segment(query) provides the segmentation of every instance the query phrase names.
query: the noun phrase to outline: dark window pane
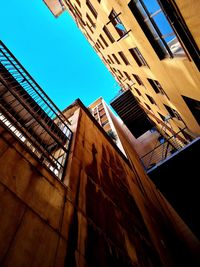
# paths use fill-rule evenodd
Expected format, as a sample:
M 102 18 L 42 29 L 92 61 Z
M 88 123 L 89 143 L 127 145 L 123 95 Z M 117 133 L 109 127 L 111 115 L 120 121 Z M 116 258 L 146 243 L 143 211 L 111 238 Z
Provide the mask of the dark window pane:
M 129 7 L 137 20 L 140 26 L 143 30 L 152 46 L 156 52 L 159 58 L 162 59 L 169 56 L 171 57 L 176 56 L 181 56 L 186 55 L 174 32 L 169 22 L 165 16 L 158 3 L 156 0 L 140 0 L 136 1 L 134 0 L 130 0 Z
M 86 4 L 95 18 L 97 18 L 97 13 L 93 6 L 89 0 L 86 0 Z
M 115 41 L 113 37 L 105 25 L 103 28 L 103 30 L 107 36 L 111 43 L 115 43 L 113 42 Z
M 128 64 L 129 66 L 129 62 L 125 56 L 123 52 L 118 52 L 118 54 L 119 54 L 121 58 L 127 66 Z
M 115 11 L 114 9 L 113 9 L 110 14 L 109 17 L 110 20 L 113 25 L 120 36 L 121 37 L 125 35 L 126 35 L 127 31 L 119 17 L 119 16 Z
M 143 2 L 147 8 L 150 14 L 152 14 L 156 12 L 156 11 L 160 9 L 160 7 L 157 1 L 155 0 L 143 0 L 140 2 Z

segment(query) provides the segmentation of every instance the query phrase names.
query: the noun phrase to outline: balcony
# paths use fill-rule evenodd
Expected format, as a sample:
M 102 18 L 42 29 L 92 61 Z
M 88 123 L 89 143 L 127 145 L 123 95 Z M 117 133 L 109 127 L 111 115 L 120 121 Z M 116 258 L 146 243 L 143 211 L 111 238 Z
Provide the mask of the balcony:
M 143 156 L 141 158 L 142 163 L 145 168 L 147 171 L 151 171 L 153 168 L 158 166 L 158 164 L 162 164 L 165 160 L 167 160 L 174 154 L 182 149 L 187 145 L 191 142 L 190 141 L 179 137 L 183 134 L 186 127 L 167 139 L 162 136 L 159 137 L 157 142 L 153 150 L 150 151 Z
M 0 124 L 8 129 L 20 142 L 24 144 L 35 157 L 56 176 L 61 179 L 62 179 L 63 174 L 67 159 L 72 133 L 67 124 L 68 124 L 67 120 L 56 106 L 23 67 L 1 41 L 0 43 Z
M 134 136 L 134 137 L 138 138 L 139 137 L 147 131 L 152 128 L 153 125 L 151 123 L 146 114 L 140 106 L 134 96 L 130 90 L 125 90 L 127 91 L 121 92 L 119 93 L 116 98 L 113 99 L 110 103 L 112 107 L 116 112 Z

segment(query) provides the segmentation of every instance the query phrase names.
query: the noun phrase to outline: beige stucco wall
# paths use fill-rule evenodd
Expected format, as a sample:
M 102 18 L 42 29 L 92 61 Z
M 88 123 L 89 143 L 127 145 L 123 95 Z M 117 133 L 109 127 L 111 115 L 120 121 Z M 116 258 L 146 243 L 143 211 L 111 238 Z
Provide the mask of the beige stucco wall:
M 200 1 L 196 0 L 186 1 L 188 0 L 176 0 L 175 2 L 179 9 L 189 29 L 199 48 L 200 48 L 200 34 L 199 29 L 200 19 L 199 15 L 200 5 Z
M 191 132 L 197 135 L 200 135 L 200 127 L 184 101 L 182 95 L 192 98 L 196 100 L 200 101 L 200 78 L 198 69 L 192 60 L 186 56 L 185 57 L 167 58 L 160 60 L 153 49 L 150 43 L 147 39 L 140 26 L 134 17 L 128 6 L 129 1 L 117 0 L 101 0 L 101 2 L 94 0 L 90 1 L 97 12 L 97 20 L 86 5 L 85 0 L 80 0 L 81 8 L 76 1 L 72 0 L 72 7 L 77 8 L 82 15 L 82 20 L 91 26 L 86 16 L 87 13 L 95 24 L 95 30 L 93 26 L 92 33 L 87 25 L 83 27 L 79 25 L 80 29 L 86 36 L 91 45 L 94 47 L 96 43 L 100 39 L 99 35 L 101 34 L 108 44 L 108 47 L 100 48 L 98 54 L 117 81 L 119 73 L 113 71 L 113 68 L 122 72 L 125 71 L 131 76 L 132 81 L 124 81 L 126 77 L 124 76 L 120 83 L 122 86 L 131 85 L 134 81 L 136 85 L 132 86 L 132 93 L 139 98 L 141 103 L 145 108 L 145 102 L 149 105 L 156 116 L 160 119 L 158 112 L 165 117 L 168 113 L 164 105 L 165 104 L 178 111 L 184 121 Z M 199 0 L 191 1 L 176 1 L 191 32 L 199 44 L 199 35 L 198 31 L 199 27 Z M 112 44 L 109 40 L 101 28 L 109 21 L 108 17 L 113 7 L 117 14 L 121 12 L 120 18 L 126 29 L 131 31 L 127 37 L 117 41 L 120 37 L 111 23 L 106 26 L 116 41 Z M 127 49 L 135 47 L 138 48 L 147 62 L 150 68 L 145 66 L 139 67 Z M 164 95 L 155 93 L 148 81 L 147 78 L 154 79 L 160 83 L 166 93 L 169 97 L 169 99 Z M 173 118 L 172 126 L 175 132 L 179 131 L 179 127 L 183 128 L 185 126 L 179 121 Z M 112 53 L 118 57 L 120 64 L 115 62 L 111 64 L 104 61 L 103 56 L 107 61 L 108 55 L 112 57 Z M 117 53 L 122 50 L 131 65 L 125 65 Z M 131 74 L 138 74 L 145 86 L 138 85 Z M 145 94 L 146 93 L 153 97 L 157 105 L 151 104 Z M 140 97 L 133 87 L 138 88 L 142 95 Z M 158 124 L 156 120 L 153 121 Z

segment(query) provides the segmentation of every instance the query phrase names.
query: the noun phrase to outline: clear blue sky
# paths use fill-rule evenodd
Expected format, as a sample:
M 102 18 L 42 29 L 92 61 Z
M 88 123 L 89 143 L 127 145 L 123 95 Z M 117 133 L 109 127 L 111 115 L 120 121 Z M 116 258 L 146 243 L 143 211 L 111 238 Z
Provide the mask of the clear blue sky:
M 57 105 L 61 110 L 70 104 L 77 98 L 81 99 L 85 105 L 88 105 L 101 95 L 108 102 L 117 94 L 119 87 L 110 73 L 95 52 L 70 16 L 66 12 L 56 19 L 55 19 L 42 0 L 1 0 L 0 31 L 0 38 L 43 89 Z

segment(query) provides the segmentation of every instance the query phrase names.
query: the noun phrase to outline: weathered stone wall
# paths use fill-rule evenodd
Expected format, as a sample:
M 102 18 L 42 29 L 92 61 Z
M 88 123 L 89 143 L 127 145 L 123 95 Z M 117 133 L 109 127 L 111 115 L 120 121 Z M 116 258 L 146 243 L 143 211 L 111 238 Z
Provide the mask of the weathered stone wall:
M 70 240 L 71 248 L 68 252 L 67 259 L 71 266 L 146 266 L 191 266 L 198 266 L 198 258 L 196 263 L 195 258 L 199 251 L 199 243 L 187 227 L 175 213 L 146 176 L 134 151 L 128 153 L 132 153 L 132 167 L 115 146 L 103 132 L 96 122 L 85 109 L 81 108 L 76 134 L 75 144 L 69 182 L 69 186 L 73 191 L 72 197 L 76 207 L 76 211 L 71 218 Z
M 66 201 L 68 193 L 67 189 L 58 179 L 53 176 L 32 157 L 22 146 L 8 131 L 1 127 L 0 132 L 1 137 L 0 140 L 0 266 L 13 267 L 41 266 L 50 267 L 50 266 L 63 267 L 67 248 L 68 230 L 69 225 L 68 220 L 71 209 L 70 202 Z
M 64 112 L 71 116 L 74 133 L 71 151 L 65 177 L 62 183 L 39 164 L 7 130 L 1 127 L 0 157 L 0 266 L 7 267 L 38 267 L 42 266 L 53 267 L 101 267 L 112 266 L 116 267 L 137 266 L 143 267 L 154 266 L 198 266 L 199 243 L 185 225 L 179 232 L 174 226 L 179 219 L 163 198 L 158 195 L 154 187 L 146 181 L 146 177 L 134 152 L 133 153 L 132 164 L 137 168 L 133 170 L 127 160 L 91 115 L 78 101 L 77 103 Z

